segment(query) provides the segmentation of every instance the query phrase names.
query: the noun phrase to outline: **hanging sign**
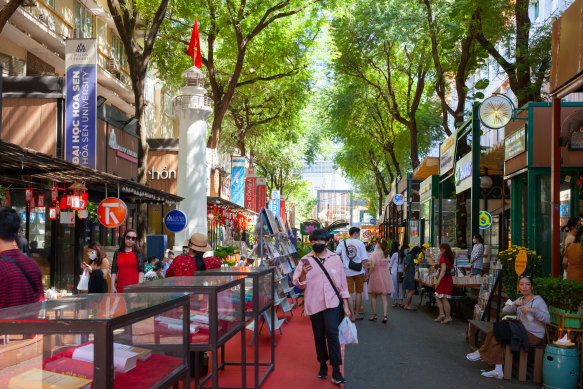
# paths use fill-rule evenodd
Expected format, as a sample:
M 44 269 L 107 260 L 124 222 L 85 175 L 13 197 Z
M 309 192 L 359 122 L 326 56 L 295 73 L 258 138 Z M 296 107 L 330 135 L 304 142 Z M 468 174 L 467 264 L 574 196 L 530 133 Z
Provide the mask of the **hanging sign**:
M 492 216 L 489 212 L 485 211 L 480 211 L 479 216 L 479 228 L 482 229 L 486 229 L 490 227 L 492 223 Z
M 403 194 L 395 194 L 393 198 L 393 202 L 396 206 L 400 206 L 404 204 L 405 201 L 404 196 Z
M 187 217 L 185 213 L 180 210 L 176 209 L 168 212 L 164 218 L 164 223 L 167 229 L 173 232 L 180 232 L 186 227 L 187 223 Z
M 245 180 L 245 208 L 250 209 L 248 210 L 256 211 L 256 192 L 257 194 L 256 183 L 257 179 L 256 177 L 254 168 L 249 168 L 247 176 Z
M 123 201 L 117 198 L 110 197 L 103 200 L 99 205 L 97 209 L 97 213 L 99 221 L 106 227 L 110 228 L 114 228 L 119 226 L 123 224 L 126 218 L 127 214 L 127 207 Z
M 244 193 L 245 189 L 245 161 L 246 161 L 244 157 L 232 157 L 232 182 L 231 201 L 236 204 L 243 207 L 245 204 L 245 197 Z
M 517 274 L 518 275 L 522 275 L 526 269 L 527 263 L 527 254 L 526 250 L 520 250 L 516 257 L 515 264 L 515 270 Z
M 96 39 L 67 39 L 65 55 L 66 79 L 66 118 L 65 141 L 65 160 L 95 169 L 96 165 L 96 103 L 97 75 L 96 68 L 97 48 Z
M 49 219 L 52 220 L 56 220 L 57 216 L 57 208 L 53 207 L 50 207 L 49 210 Z
M 63 224 L 73 224 L 75 219 L 75 212 L 61 212 L 60 215 L 60 223 Z
M 29 188 L 25 190 L 25 201 L 32 201 L 33 197 L 33 192 L 31 188 Z
M 58 192 L 57 188 L 53 188 L 51 191 L 51 199 L 53 203 L 57 201 L 58 199 Z
M 45 202 L 44 204 L 45 198 L 43 194 L 40 194 L 38 197 L 38 207 L 43 207 L 44 209 L 45 204 Z
M 264 177 L 257 177 L 257 188 L 256 205 L 256 209 L 258 213 L 262 208 L 266 207 L 266 178 Z

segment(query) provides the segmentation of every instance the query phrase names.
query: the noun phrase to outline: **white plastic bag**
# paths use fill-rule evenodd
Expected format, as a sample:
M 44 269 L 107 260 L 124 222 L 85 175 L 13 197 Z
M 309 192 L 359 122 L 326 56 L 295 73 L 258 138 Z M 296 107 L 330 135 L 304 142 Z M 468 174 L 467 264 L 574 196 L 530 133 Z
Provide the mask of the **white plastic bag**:
M 364 282 L 363 285 L 362 300 L 365 301 L 369 299 L 368 292 L 368 282 Z
M 357 334 L 357 330 L 355 324 L 347 317 L 345 317 L 340 324 L 338 328 L 339 330 L 339 344 L 358 344 Z
M 86 270 L 84 270 L 84 271 L 77 286 L 77 290 L 80 291 L 88 291 L 89 275 L 88 271 Z

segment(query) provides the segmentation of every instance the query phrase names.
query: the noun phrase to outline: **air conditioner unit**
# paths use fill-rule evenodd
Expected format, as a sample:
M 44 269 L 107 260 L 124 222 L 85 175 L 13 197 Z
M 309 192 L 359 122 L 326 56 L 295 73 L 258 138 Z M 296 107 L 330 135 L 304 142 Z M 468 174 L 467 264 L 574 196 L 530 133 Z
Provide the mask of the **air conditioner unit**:
M 115 59 L 108 59 L 106 65 L 106 70 L 113 74 L 119 74 L 120 72 L 120 66 L 117 60 Z

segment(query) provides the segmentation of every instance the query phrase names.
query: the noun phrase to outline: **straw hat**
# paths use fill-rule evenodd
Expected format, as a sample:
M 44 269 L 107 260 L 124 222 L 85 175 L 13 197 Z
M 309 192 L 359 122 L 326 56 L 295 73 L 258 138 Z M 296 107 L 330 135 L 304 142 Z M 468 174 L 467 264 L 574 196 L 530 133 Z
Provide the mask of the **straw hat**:
M 184 245 L 187 246 L 195 251 L 206 252 L 211 251 L 212 249 L 208 244 L 207 238 L 206 235 L 199 233 L 194 233 L 190 238 L 190 239 L 185 241 Z

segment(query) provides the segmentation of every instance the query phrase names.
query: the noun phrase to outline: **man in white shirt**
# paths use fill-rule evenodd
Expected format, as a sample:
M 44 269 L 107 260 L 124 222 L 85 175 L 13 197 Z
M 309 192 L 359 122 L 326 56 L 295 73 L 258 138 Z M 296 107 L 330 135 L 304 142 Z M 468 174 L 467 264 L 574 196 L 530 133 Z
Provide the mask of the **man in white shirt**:
M 362 303 L 362 295 L 368 256 L 366 250 L 364 243 L 360 239 L 360 228 L 356 227 L 351 227 L 349 231 L 349 238 L 341 242 L 337 248 L 336 253 L 342 258 L 345 270 L 349 292 L 351 296 L 351 320 L 361 320 L 364 318 L 359 314 Z M 360 270 L 354 270 L 349 267 L 350 260 L 362 266 Z

